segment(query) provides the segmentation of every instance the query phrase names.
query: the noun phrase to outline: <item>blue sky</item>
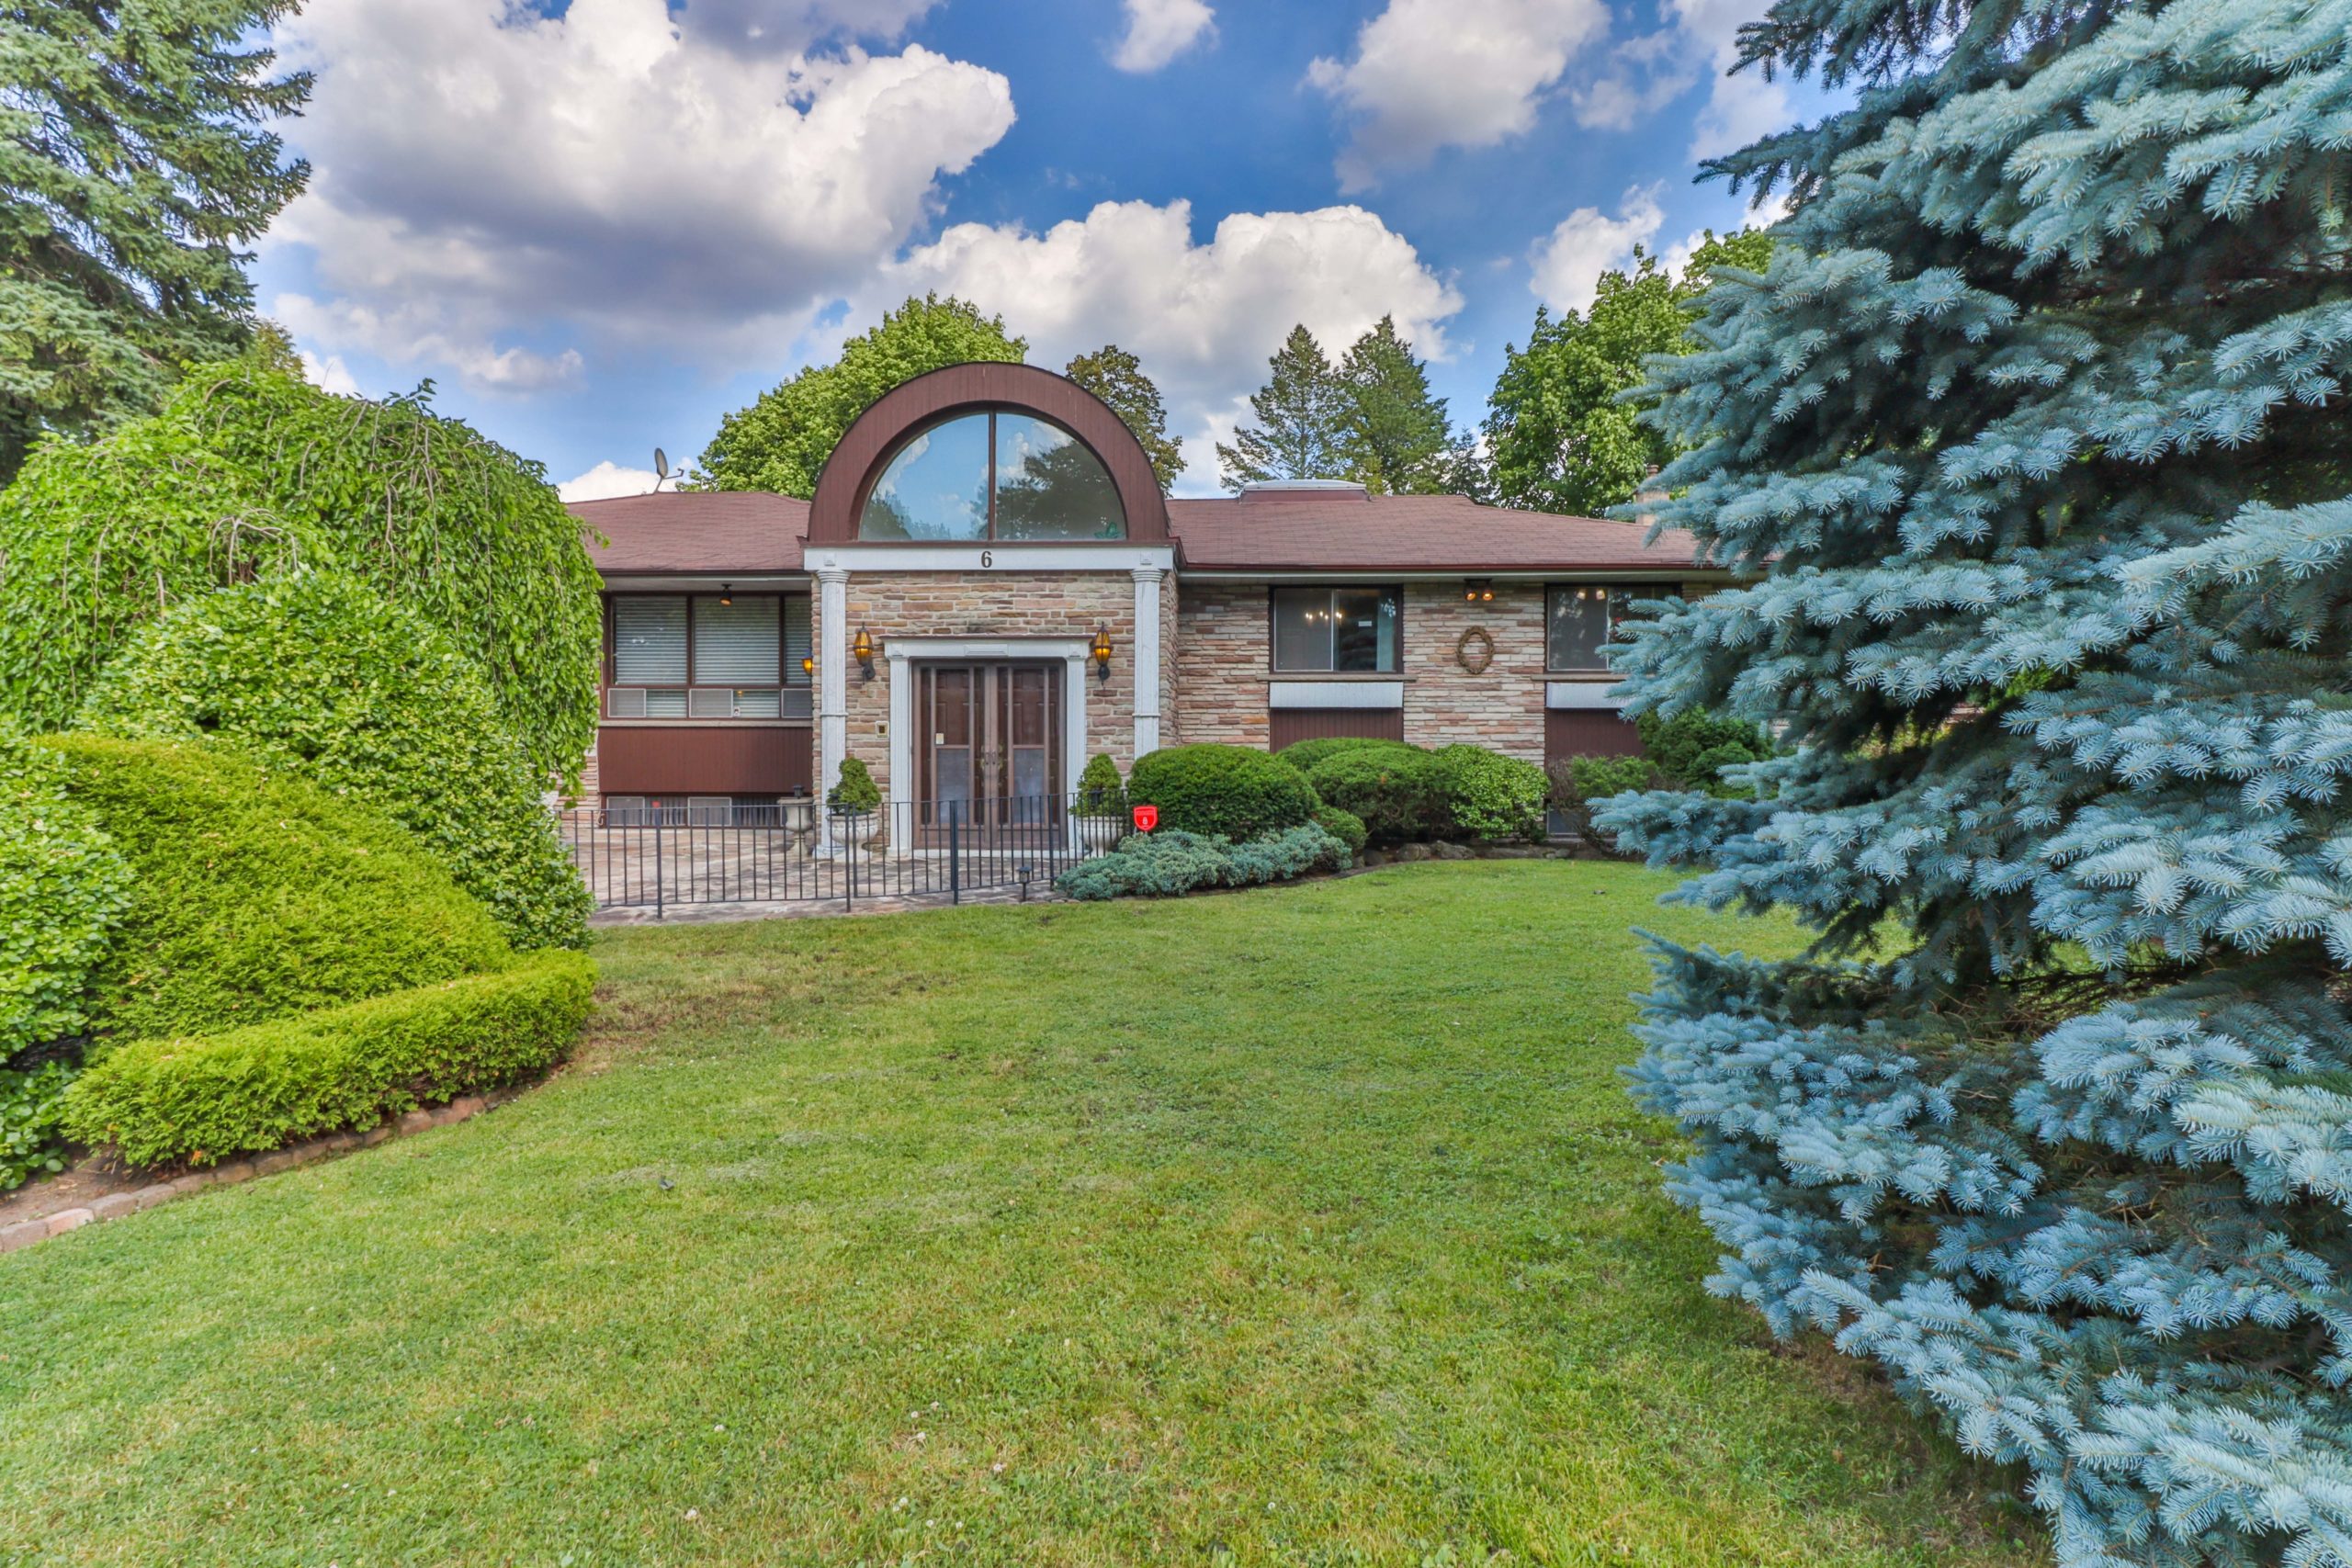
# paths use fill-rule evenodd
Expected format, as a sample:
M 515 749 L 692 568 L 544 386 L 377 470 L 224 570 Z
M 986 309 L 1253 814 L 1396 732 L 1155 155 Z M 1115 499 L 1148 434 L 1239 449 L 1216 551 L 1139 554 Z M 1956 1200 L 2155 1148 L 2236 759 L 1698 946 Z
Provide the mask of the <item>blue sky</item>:
M 1003 315 L 1045 365 L 1113 340 L 1138 352 L 1165 391 L 1191 464 L 1184 491 L 1214 489 L 1213 439 L 1228 433 L 1289 324 L 1305 320 L 1333 351 L 1385 312 L 1416 339 L 1460 423 L 1476 421 L 1509 341 L 1523 341 L 1538 301 L 1574 308 L 1637 241 L 1669 254 L 1702 227 L 1736 227 L 1743 209 L 1719 184 L 1693 185 L 1698 161 L 1817 106 L 1724 64 L 1758 0 L 575 0 L 558 11 L 510 10 L 497 0 L 315 0 L 279 37 L 286 58 L 319 73 L 311 111 L 286 130 L 315 175 L 265 242 L 256 275 L 263 309 L 290 327 L 323 384 L 379 394 L 434 378 L 439 405 L 543 463 L 576 494 L 643 489 L 653 446 L 691 457 L 727 412 L 915 291 L 948 289 Z

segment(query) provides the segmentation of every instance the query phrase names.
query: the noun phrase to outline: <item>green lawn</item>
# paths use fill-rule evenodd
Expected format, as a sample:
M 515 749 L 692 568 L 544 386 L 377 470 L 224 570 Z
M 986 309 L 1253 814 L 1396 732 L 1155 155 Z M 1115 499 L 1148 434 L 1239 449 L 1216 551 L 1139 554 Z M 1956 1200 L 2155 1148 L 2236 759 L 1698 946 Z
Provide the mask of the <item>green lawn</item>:
M 474 1122 L 76 1233 L 0 1261 L 0 1562 L 241 1563 L 1982 1563 L 2044 1561 L 2034 1526 L 1986 1499 L 1992 1482 L 1826 1348 L 1777 1348 L 1752 1316 L 1702 1294 L 1711 1245 L 1657 1190 L 1677 1140 L 1623 1097 L 1630 993 L 1646 975 L 1628 924 L 1749 946 L 1788 944 L 1790 931 L 1652 908 L 1664 879 L 1611 864 L 1512 862 L 1395 867 L 1345 881 L 1163 904 L 993 908 L 896 917 L 637 930 L 600 939 L 605 1001 L 574 1070 Z

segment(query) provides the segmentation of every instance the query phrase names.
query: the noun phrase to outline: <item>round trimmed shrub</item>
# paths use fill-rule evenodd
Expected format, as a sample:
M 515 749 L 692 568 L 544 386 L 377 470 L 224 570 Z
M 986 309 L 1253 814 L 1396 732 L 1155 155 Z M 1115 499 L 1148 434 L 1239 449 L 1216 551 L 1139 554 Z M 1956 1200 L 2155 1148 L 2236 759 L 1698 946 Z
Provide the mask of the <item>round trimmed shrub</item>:
M 1124 812 L 1126 805 L 1125 789 L 1115 762 L 1108 754 L 1097 753 L 1089 761 L 1080 776 L 1077 788 L 1078 810 L 1082 815 L 1101 816 Z
M 1344 845 L 1351 857 L 1361 854 L 1368 840 L 1368 833 L 1364 822 L 1352 813 L 1333 806 L 1322 805 L 1316 809 L 1314 821 Z
M 1400 743 L 1382 743 L 1340 751 L 1319 761 L 1306 778 L 1322 803 L 1351 814 L 1360 819 L 1371 841 L 1393 844 L 1437 837 L 1448 819 L 1435 755 Z
M 134 633 L 86 697 L 76 728 L 134 739 L 224 741 L 335 795 L 375 807 L 407 828 L 468 893 L 481 901 L 517 949 L 584 946 L 592 897 L 557 835 L 526 750 L 505 727 L 491 688 L 476 664 L 421 615 L 348 573 L 303 572 L 186 601 Z
M 0 1069 L 19 1052 L 85 1033 L 91 1023 L 86 1008 L 87 986 L 130 901 L 131 874 L 89 807 L 69 797 L 68 766 L 58 753 L 18 736 L 0 733 Z
M 1445 830 L 1480 840 L 1524 840 L 1542 837 L 1549 779 L 1538 765 L 1472 744 L 1449 745 L 1433 754 L 1432 761 L 1449 821 Z
M 827 796 L 828 806 L 845 811 L 868 812 L 876 810 L 882 805 L 882 794 L 866 763 L 854 756 L 842 759 L 837 782 Z
M 39 741 L 65 761 L 70 798 L 94 816 L 132 874 L 120 927 L 89 976 L 89 1011 L 95 1027 L 122 1040 L 216 1032 L 505 966 L 514 955 L 490 916 L 403 829 L 376 812 L 226 748 L 74 734 Z
M 1133 802 L 1158 806 L 1162 828 L 1205 835 L 1221 835 L 1239 841 L 1309 823 L 1318 799 L 1300 773 L 1268 753 L 1250 748 L 1220 744 L 1193 744 L 1161 749 L 1136 760 L 1128 780 L 1128 797 Z

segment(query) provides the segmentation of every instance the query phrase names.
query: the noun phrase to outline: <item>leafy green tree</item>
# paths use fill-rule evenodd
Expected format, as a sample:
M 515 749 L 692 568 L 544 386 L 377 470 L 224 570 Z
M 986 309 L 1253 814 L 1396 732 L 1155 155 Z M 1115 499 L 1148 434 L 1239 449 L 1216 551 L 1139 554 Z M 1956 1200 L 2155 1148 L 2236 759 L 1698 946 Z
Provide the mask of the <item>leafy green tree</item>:
M 726 416 L 700 459 L 700 485 L 716 490 L 764 490 L 806 499 L 812 496 L 818 476 L 850 423 L 888 392 L 907 379 L 950 365 L 976 362 L 1023 362 L 1026 341 L 1008 334 L 1001 321 L 953 296 L 910 299 L 874 327 L 847 342 L 834 363 L 803 369 L 745 408 Z
M 1163 495 L 1169 492 L 1182 469 L 1182 439 L 1168 434 L 1166 409 L 1158 388 L 1144 372 L 1138 357 L 1113 344 L 1091 353 L 1078 355 L 1069 362 L 1064 374 L 1110 406 L 1135 434 L 1150 461 Z
M 1527 347 L 1508 347 L 1485 423 L 1491 498 L 1504 505 L 1590 516 L 1633 498 L 1645 475 L 1673 458 L 1672 439 L 1640 416 L 1656 400 L 1626 400 L 1623 395 L 1645 381 L 1644 361 L 1652 355 L 1688 353 L 1693 346 L 1691 307 L 1720 267 L 1756 271 L 1767 265 L 1773 244 L 1769 231 L 1748 231 L 1721 240 L 1710 233 L 1677 279 L 1652 255 L 1637 251 L 1634 269 L 1604 273 L 1591 309 L 1554 319 L 1540 306 Z
M 1457 454 L 1444 400 L 1430 394 L 1425 365 L 1396 331 L 1393 318 L 1386 316 L 1351 345 L 1336 370 L 1345 400 L 1343 446 L 1348 477 L 1358 479 L 1374 493 L 1436 493 L 1453 488 Z
M 1294 326 L 1279 351 L 1270 357 L 1270 379 L 1250 400 L 1258 423 L 1238 429 L 1235 443 L 1216 445 L 1222 483 L 1237 490 L 1246 483 L 1284 479 L 1331 479 L 1351 477 L 1347 435 L 1348 399 L 1336 373 L 1311 333 L 1302 324 Z
M 2352 13 L 2342 0 L 2186 0 L 2024 6 L 1781 0 L 1739 35 L 1743 65 L 1819 76 L 1850 107 L 1736 153 L 1717 172 L 1794 197 L 1766 273 L 1723 274 L 1706 297 L 1695 352 L 1650 362 L 1659 434 L 1676 449 L 1657 513 L 1754 581 L 1633 625 L 1618 663 L 1638 712 L 1719 709 L 1778 729 L 1792 750 L 1745 769 L 1758 799 L 1619 794 L 1595 820 L 1657 863 L 1691 867 L 1685 900 L 1796 915 L 1818 934 L 1800 963 L 1659 947 L 1636 1086 L 1694 1142 L 1668 1190 L 1703 1216 L 1723 1249 L 1710 1288 L 1755 1305 L 1775 1330 L 1829 1329 L 1982 1456 L 2019 1468 L 2066 1568 L 2352 1562 Z
M 68 722 L 101 668 L 137 627 L 186 599 L 308 566 L 343 568 L 421 613 L 477 663 L 540 779 L 575 779 L 594 732 L 601 639 L 598 579 L 579 532 L 539 468 L 428 408 L 429 385 L 415 397 L 382 402 L 329 395 L 260 356 L 190 368 L 155 415 L 133 420 L 89 444 L 44 442 L 0 498 L 0 716 L 37 730 Z
M 113 4 L 101 0 L 39 0 L 0 6 L 0 485 L 12 479 L 42 432 L 79 435 L 152 410 L 183 363 L 223 359 L 240 351 L 250 335 L 252 291 L 239 246 L 254 239 L 308 181 L 307 164 L 283 161 L 279 137 L 258 128 L 272 118 L 299 112 L 312 85 L 307 72 L 273 75 L 274 51 L 252 43 L 296 7 L 285 0 L 174 0 L 167 4 Z

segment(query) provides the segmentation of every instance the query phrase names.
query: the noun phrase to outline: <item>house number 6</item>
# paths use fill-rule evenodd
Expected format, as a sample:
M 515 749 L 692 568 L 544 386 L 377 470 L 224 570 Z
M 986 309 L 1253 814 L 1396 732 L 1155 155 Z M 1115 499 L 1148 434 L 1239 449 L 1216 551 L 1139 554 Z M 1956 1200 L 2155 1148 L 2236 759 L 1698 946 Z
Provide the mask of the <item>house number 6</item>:
M 980 554 L 979 561 L 982 568 L 987 570 L 993 567 L 993 555 L 992 550 L 983 550 Z

